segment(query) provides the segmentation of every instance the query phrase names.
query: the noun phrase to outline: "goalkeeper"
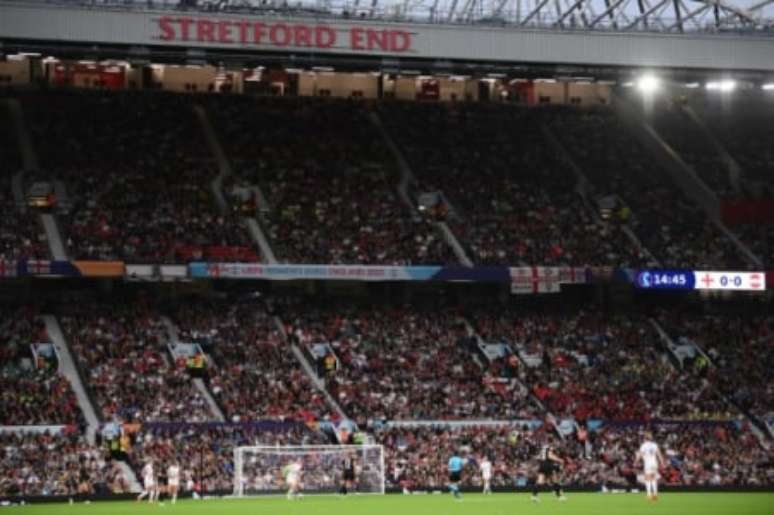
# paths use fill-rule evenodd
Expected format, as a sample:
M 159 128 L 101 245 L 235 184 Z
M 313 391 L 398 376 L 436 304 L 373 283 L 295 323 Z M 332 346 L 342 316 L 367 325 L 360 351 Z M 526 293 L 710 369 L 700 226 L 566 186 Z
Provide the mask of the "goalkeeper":
M 449 489 L 456 499 L 461 499 L 461 494 L 459 488 L 459 483 L 461 479 L 462 470 L 467 463 L 467 460 L 455 454 L 449 459 L 448 463 L 449 485 Z

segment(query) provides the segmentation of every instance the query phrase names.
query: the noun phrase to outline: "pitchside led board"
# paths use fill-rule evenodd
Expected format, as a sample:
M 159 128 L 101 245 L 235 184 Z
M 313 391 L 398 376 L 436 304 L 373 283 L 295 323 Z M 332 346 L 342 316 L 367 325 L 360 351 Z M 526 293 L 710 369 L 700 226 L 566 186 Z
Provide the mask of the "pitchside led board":
M 762 272 L 710 271 L 699 271 L 675 269 L 645 269 L 638 272 L 635 283 L 638 288 L 652 290 L 717 290 L 740 291 L 766 291 L 766 275 Z

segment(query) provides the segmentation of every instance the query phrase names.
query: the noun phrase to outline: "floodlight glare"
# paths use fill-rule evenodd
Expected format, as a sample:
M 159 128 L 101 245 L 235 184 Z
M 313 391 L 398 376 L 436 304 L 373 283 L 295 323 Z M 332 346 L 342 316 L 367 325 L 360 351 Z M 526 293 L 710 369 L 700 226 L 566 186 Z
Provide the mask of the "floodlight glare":
M 733 91 L 736 87 L 737 83 L 733 80 L 721 80 L 723 81 L 711 82 L 706 83 L 706 89 L 718 91 L 723 92 L 729 92 Z
M 652 75 L 644 75 L 637 80 L 637 89 L 643 93 L 653 93 L 660 88 L 660 80 L 656 77 Z

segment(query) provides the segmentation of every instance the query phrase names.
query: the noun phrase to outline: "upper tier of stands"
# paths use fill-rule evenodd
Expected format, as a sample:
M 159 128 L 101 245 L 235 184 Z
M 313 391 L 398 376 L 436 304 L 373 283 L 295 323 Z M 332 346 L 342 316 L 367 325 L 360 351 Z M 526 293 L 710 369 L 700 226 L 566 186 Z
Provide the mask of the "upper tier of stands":
M 470 252 L 470 257 L 476 264 L 577 265 L 589 264 L 638 267 L 645 262 L 645 256 L 621 231 L 616 222 L 606 223 L 593 219 L 576 190 L 577 179 L 567 164 L 561 161 L 541 133 L 542 111 L 500 105 L 391 102 L 378 104 L 379 114 L 404 153 L 416 176 L 415 190 L 421 193 L 442 190 L 462 219 L 452 219 L 454 232 Z
M 264 224 L 278 259 L 283 262 L 325 264 L 379 264 L 396 265 L 453 263 L 454 257 L 450 248 L 430 222 L 411 210 L 398 196 L 398 178 L 393 160 L 371 118 L 369 105 L 352 101 L 322 99 L 220 98 L 209 99 L 212 115 L 219 130 L 228 157 L 233 161 L 236 175 L 234 185 L 248 184 L 261 187 L 269 205 L 260 207 Z
M 68 253 L 75 259 L 124 260 L 130 262 L 169 263 L 211 258 L 228 261 L 258 261 L 257 256 L 241 223 L 231 215 L 219 212 L 212 199 L 208 183 L 216 176 L 214 164 L 210 158 L 199 123 L 195 116 L 191 97 L 164 93 L 143 93 L 52 92 L 21 97 L 43 169 L 33 177 L 62 180 L 66 187 L 74 208 L 60 219 Z

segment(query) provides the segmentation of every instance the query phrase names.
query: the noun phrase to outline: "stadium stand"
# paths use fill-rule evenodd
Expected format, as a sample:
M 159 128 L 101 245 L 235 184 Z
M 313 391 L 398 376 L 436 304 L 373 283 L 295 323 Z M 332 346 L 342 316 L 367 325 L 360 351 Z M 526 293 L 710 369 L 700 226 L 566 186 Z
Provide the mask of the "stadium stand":
M 631 222 L 642 244 L 651 251 L 662 266 L 702 269 L 745 269 L 748 265 L 739 254 L 732 241 L 719 231 L 699 208 L 687 199 L 664 171 L 660 169 L 632 137 L 610 107 L 599 107 L 588 109 L 558 107 L 553 109 L 547 121 L 593 184 L 598 195 L 617 195 L 631 212 Z
M 57 360 L 55 356 L 48 358 L 41 356 L 35 357 L 30 348 L 31 344 L 51 342 L 35 307 L 13 309 L 3 305 L 0 329 L 0 413 L 0 425 L 76 424 L 82 426 L 83 418 L 69 382 L 57 372 Z
M 680 100 L 673 101 L 668 99 L 660 101 L 646 114 L 646 118 L 664 139 L 693 170 L 699 178 L 721 197 L 733 195 L 734 193 L 730 179 L 730 172 L 710 143 L 707 136 L 701 132 L 700 127 L 683 112 Z
M 345 305 L 341 306 L 330 305 L 313 307 L 300 303 L 295 309 L 291 306 L 283 316 L 292 339 L 307 347 L 320 343 L 328 344 L 340 362 L 339 369 L 327 376 L 327 386 L 347 414 L 359 423 L 383 419 L 512 418 L 531 412 L 526 394 L 513 381 L 500 381 L 488 374 L 475 353 L 475 339 L 469 334 L 461 314 L 451 305 L 438 310 L 406 305 L 390 307 Z
M 111 303 L 103 304 L 85 303 L 67 310 L 60 318 L 66 336 L 103 419 L 107 421 L 169 421 L 184 420 L 193 422 L 212 420 L 213 416 L 205 400 L 195 388 L 184 366 L 172 361 L 167 346 L 169 339 L 166 326 L 142 298 L 130 304 Z
M 554 312 L 535 313 L 524 310 L 491 307 L 472 314 L 478 331 L 487 342 L 508 342 L 520 360 L 517 373 L 524 384 L 557 416 L 570 416 L 579 421 L 590 419 L 645 422 L 651 419 L 730 419 L 739 415 L 712 387 L 690 376 L 685 377 L 671 366 L 656 334 L 643 317 L 619 316 L 590 309 L 562 315 Z
M 122 260 L 139 263 L 171 263 L 202 259 L 254 262 L 260 260 L 251 246 L 247 232 L 236 217 L 218 211 L 211 197 L 209 183 L 216 175 L 193 110 L 193 102 L 189 97 L 162 93 L 55 92 L 22 97 L 40 155 L 45 178 L 63 180 L 73 205 L 71 211 L 60 217 L 70 257 L 79 259 Z
M 476 462 L 487 456 L 496 463 L 492 481 L 495 486 L 526 486 L 537 474 L 538 462 L 534 460 L 542 446 L 551 443 L 566 462 L 562 476 L 567 483 L 612 489 L 637 486 L 637 470 L 633 468 L 631 460 L 642 440 L 642 426 L 626 427 L 605 427 L 591 432 L 579 426 L 574 433 L 561 439 L 541 429 L 534 430 L 519 425 L 501 427 L 388 427 L 376 433 L 385 446 L 389 484 L 409 491 L 417 487 L 444 488 L 447 481 L 444 457 L 460 451 Z M 670 485 L 761 485 L 771 481 L 771 470 L 767 468 L 768 458 L 767 452 L 750 432 L 730 424 L 682 424 L 654 426 L 656 440 L 660 442 L 668 464 L 663 481 Z M 465 480 L 469 486 L 480 486 L 480 475 L 470 473 Z
M 173 318 L 179 328 L 181 341 L 197 343 L 212 357 L 212 363 L 207 368 L 209 386 L 226 417 L 233 422 L 268 419 L 319 420 L 329 415 L 326 403 L 300 366 L 275 321 L 264 307 L 253 302 L 231 303 L 222 301 L 186 302 L 174 311 Z
M 37 433 L 0 433 L 0 497 L 17 496 L 65 496 L 76 497 L 79 492 L 85 497 L 94 494 L 105 494 L 129 492 L 128 482 L 120 470 L 105 451 L 97 446 L 88 444 L 84 436 L 74 430 L 66 428 L 60 431 Z
M 183 485 L 185 491 L 212 492 L 232 492 L 234 485 L 234 447 L 249 445 L 309 445 L 330 443 L 329 438 L 321 432 L 313 430 L 302 423 L 286 423 L 240 424 L 158 424 L 144 427 L 132 436 L 133 443 L 129 454 L 130 460 L 138 475 L 144 464 L 151 460 L 159 467 L 165 467 L 174 461 L 181 465 L 182 475 L 188 484 Z
M 732 313 L 727 308 L 725 312 L 713 310 L 703 313 L 691 310 L 666 312 L 662 313 L 663 324 L 677 342 L 697 347 L 697 358 L 687 365 L 692 373 L 714 385 L 739 407 L 761 420 L 771 420 L 774 416 L 774 387 L 770 380 L 773 361 L 771 350 L 774 319 L 769 315 L 753 315 L 749 313 Z
M 12 122 L 3 102 L 4 98 L 0 95 L 0 208 L 3 214 L 0 224 L 0 262 L 29 258 L 48 258 L 48 250 L 44 234 L 35 211 L 27 209 L 17 204 L 12 192 L 12 176 L 23 170 L 22 158 L 19 152 L 19 146 Z
M 322 99 L 264 99 L 228 97 L 210 100 L 212 114 L 241 183 L 261 187 L 269 206 L 259 206 L 262 219 L 279 260 L 292 263 L 371 264 L 404 265 L 453 263 L 455 259 L 449 247 L 431 223 L 417 213 L 413 214 L 397 195 L 398 179 L 392 159 L 369 117 L 370 105 L 350 100 Z
M 416 192 L 443 191 L 463 219 L 452 223 L 456 235 L 470 251 L 470 258 L 478 264 L 543 265 L 593 265 L 638 266 L 646 261 L 644 254 L 621 231 L 615 222 L 606 223 L 592 219 L 573 186 L 577 181 L 569 167 L 557 158 L 539 132 L 540 115 L 535 111 L 510 106 L 478 104 L 443 104 L 404 102 L 390 102 L 377 105 L 380 116 L 401 148 L 417 176 Z

